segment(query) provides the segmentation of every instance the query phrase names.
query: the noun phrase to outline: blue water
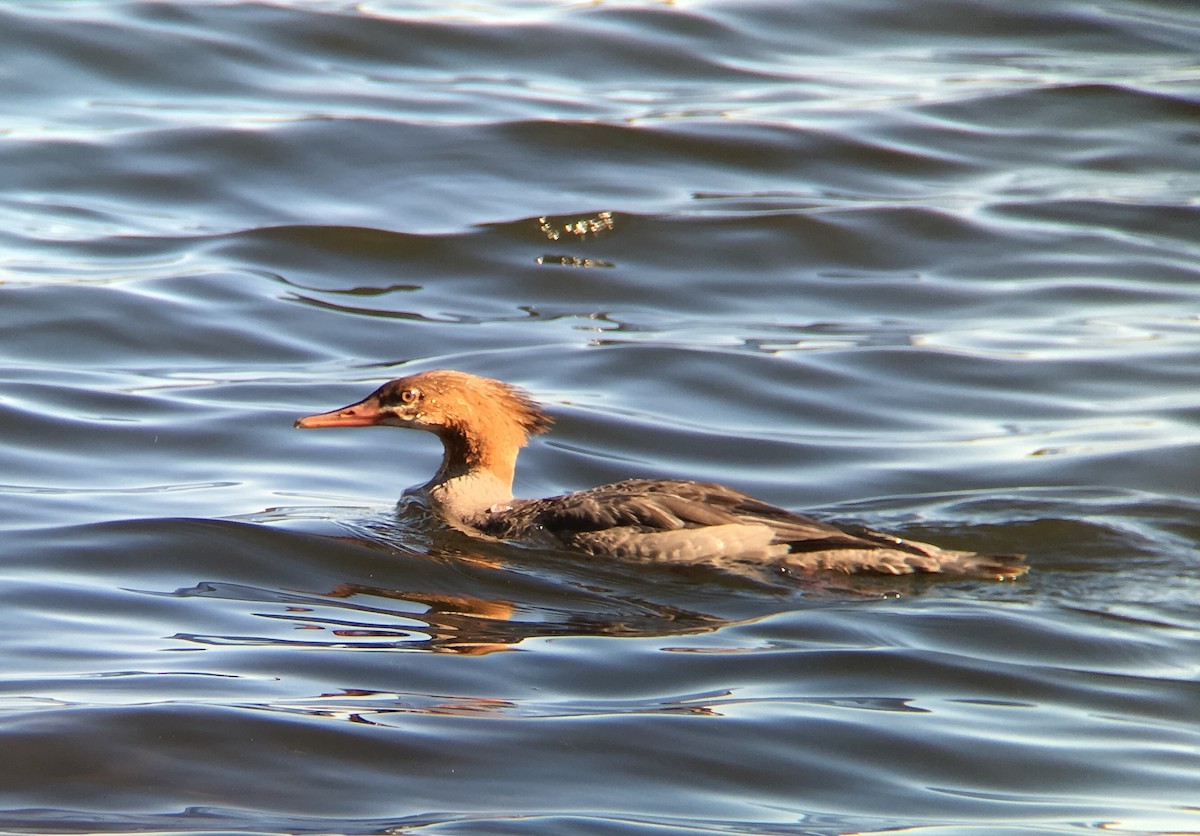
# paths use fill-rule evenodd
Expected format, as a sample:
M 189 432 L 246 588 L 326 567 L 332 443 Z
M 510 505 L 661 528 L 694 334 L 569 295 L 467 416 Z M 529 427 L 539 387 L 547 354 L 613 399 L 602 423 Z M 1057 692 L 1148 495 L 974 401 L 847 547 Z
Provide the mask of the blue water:
M 1178 3 L 760 2 L 78 2 L 0 6 L 0 700 L 0 831 L 29 833 L 846 834 L 1170 833 L 1200 830 L 1200 387 L 1200 121 L 1200 8 Z M 444 366 L 520 383 L 548 405 L 557 426 L 522 453 L 516 491 L 533 497 L 638 475 L 716 479 L 781 505 L 955 547 L 1027 555 L 1031 573 L 1016 583 L 895 578 L 764 583 L 718 572 L 630 566 L 435 537 L 392 512 L 401 489 L 428 479 L 440 457 L 435 438 L 389 429 L 293 433 L 294 418 L 354 401 L 392 377 Z

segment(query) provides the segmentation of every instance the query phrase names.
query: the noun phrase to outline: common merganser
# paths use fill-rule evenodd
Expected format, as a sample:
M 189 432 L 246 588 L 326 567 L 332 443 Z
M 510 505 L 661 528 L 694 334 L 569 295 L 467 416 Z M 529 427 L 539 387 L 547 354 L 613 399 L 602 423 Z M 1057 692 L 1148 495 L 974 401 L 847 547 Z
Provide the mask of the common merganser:
M 430 482 L 414 490 L 437 516 L 454 526 L 491 538 L 615 559 L 670 564 L 771 564 L 790 571 L 901 574 L 928 573 L 1010 580 L 1026 572 L 1021 555 L 989 555 L 945 549 L 863 528 L 841 528 L 794 513 L 719 484 L 678 480 L 632 479 L 543 499 L 513 499 L 512 486 L 517 455 L 530 436 L 548 430 L 553 421 L 525 391 L 502 382 L 452 370 L 432 370 L 388 382 L 359 403 L 296 420 L 295 428 L 357 427 L 383 425 L 427 430 L 440 437 L 444 450 L 441 466 Z

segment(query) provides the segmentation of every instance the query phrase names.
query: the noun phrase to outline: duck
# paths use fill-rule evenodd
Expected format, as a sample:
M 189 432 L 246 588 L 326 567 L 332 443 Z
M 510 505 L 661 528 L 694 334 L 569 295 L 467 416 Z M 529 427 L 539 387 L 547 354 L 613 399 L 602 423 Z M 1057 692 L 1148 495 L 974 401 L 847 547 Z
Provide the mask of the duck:
M 561 551 L 590 558 L 657 564 L 727 566 L 766 565 L 788 574 L 830 573 L 892 575 L 928 574 L 1008 581 L 1027 571 L 1022 554 L 983 554 L 946 548 L 857 526 L 839 526 L 779 507 L 727 486 L 705 481 L 635 478 L 545 498 L 514 498 L 513 483 L 518 453 L 533 436 L 550 430 L 554 420 L 526 390 L 507 383 L 458 370 L 429 370 L 387 382 L 359 402 L 295 420 L 299 429 L 387 426 L 422 430 L 437 435 L 443 446 L 441 465 L 430 481 L 405 493 L 418 499 L 437 520 L 472 536 Z

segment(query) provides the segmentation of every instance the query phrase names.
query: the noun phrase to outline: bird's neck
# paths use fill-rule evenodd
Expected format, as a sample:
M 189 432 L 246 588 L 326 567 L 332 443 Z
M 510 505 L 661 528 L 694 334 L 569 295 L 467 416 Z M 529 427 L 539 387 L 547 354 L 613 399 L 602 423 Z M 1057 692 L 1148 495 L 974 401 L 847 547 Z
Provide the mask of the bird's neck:
M 434 478 L 423 487 L 432 507 L 446 517 L 467 521 L 481 517 L 494 507 L 507 505 L 513 499 L 512 488 L 518 451 L 527 436 L 519 428 L 500 425 L 488 428 L 465 426 L 451 426 L 438 433 L 444 448 L 442 463 Z

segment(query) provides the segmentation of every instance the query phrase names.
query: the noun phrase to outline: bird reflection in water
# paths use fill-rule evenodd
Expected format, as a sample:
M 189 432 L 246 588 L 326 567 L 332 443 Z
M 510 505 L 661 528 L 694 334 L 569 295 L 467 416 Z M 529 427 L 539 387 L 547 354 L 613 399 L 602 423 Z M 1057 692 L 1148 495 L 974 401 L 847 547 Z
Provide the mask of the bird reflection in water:
M 225 635 L 178 633 L 172 638 L 207 645 L 274 645 L 376 650 L 387 649 L 477 655 L 511 650 L 527 639 L 568 636 L 649 636 L 684 635 L 709 632 L 729 623 L 729 619 L 601 590 L 586 590 L 561 584 L 558 607 L 547 601 L 544 594 L 535 595 L 538 601 L 519 604 L 504 599 L 454 592 L 342 582 L 323 592 L 264 588 L 224 582 L 204 582 L 166 594 L 176 597 L 199 597 L 279 604 L 279 611 L 253 613 L 256 617 L 289 623 L 291 629 L 318 632 L 323 636 L 301 639 L 293 635 Z M 463 564 L 487 570 L 501 569 L 489 555 L 442 555 L 428 554 L 457 573 Z

